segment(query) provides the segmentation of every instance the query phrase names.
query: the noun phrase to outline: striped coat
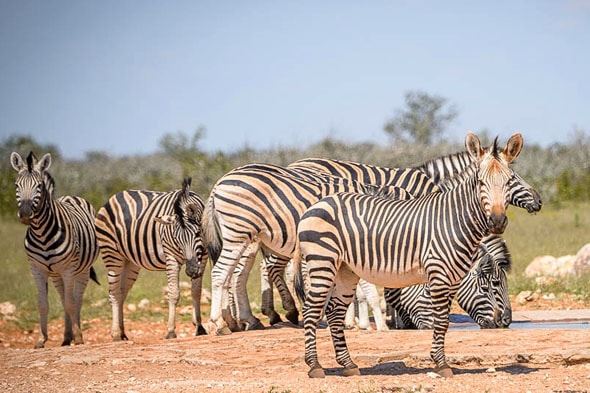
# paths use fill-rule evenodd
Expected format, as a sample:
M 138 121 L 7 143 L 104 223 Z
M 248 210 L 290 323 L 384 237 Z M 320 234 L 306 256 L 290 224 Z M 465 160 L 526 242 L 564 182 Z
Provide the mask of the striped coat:
M 467 133 L 466 147 L 476 160 L 461 176 L 445 182 L 445 190 L 409 200 L 393 200 L 355 193 L 341 193 L 325 197 L 307 210 L 298 224 L 299 249 L 294 253 L 296 266 L 301 256 L 305 262 L 309 281 L 303 309 L 305 336 L 305 360 L 310 368 L 309 377 L 321 377 L 325 375 L 317 357 L 316 342 L 316 327 L 329 293 L 333 290 L 326 311 L 338 363 L 344 367 L 345 375 L 358 375 L 358 367 L 353 363 L 345 343 L 343 329 L 345 312 L 352 298 L 359 278 L 386 287 L 401 287 L 429 282 L 435 314 L 431 357 L 436 365 L 436 371 L 444 376 L 452 375 L 444 354 L 444 339 L 448 325 L 450 300 L 456 292 L 460 281 L 471 267 L 473 254 L 486 233 L 502 233 L 507 225 L 506 210 L 509 193 L 508 184 L 514 173 L 507 165 L 514 160 L 522 148 L 522 136 L 515 133 L 504 150 L 498 150 L 496 142 L 490 149 L 483 149 L 474 133 Z M 302 291 L 302 281 L 299 274 L 296 286 Z
M 290 257 L 295 247 L 297 224 L 301 216 L 310 205 L 327 195 L 343 191 L 350 191 L 366 193 L 393 192 L 398 197 L 406 197 L 407 191 L 393 187 L 382 190 L 378 187 L 362 184 L 342 178 L 300 172 L 278 166 L 262 164 L 251 164 L 236 169 L 223 176 L 213 188 L 206 204 L 203 219 L 203 236 L 214 264 L 212 271 L 212 301 L 209 331 L 219 334 L 230 334 L 226 321 L 222 317 L 222 310 L 229 308 L 229 300 L 227 294 L 233 271 L 240 264 L 248 274 L 258 250 L 286 258 Z M 430 193 L 438 188 L 421 172 L 410 169 L 401 169 L 396 172 L 400 182 L 408 184 L 408 189 L 413 189 L 415 184 L 419 185 L 421 193 Z M 251 314 L 245 287 L 233 286 L 236 297 L 238 318 L 253 327 L 260 323 L 254 316 L 252 320 L 245 320 L 244 315 Z M 245 285 L 246 280 L 233 282 Z
M 83 339 L 80 322 L 80 314 L 85 290 L 90 277 L 97 281 L 92 265 L 98 254 L 94 223 L 94 210 L 91 204 L 82 198 L 75 196 L 65 196 L 53 199 L 54 181 L 48 171 L 51 164 L 51 154 L 46 154 L 39 160 L 31 151 L 25 162 L 18 153 L 14 152 L 10 155 L 12 167 L 18 172 L 16 183 L 16 196 L 18 207 L 18 215 L 21 223 L 28 225 L 25 238 L 25 250 L 38 291 L 38 307 L 40 315 L 41 334 L 34 347 L 43 348 L 47 340 L 48 292 L 48 278 L 52 281 L 60 297 L 65 310 L 65 323 L 63 345 L 69 345 L 72 341 L 76 344 L 83 344 Z
M 191 178 L 183 180 L 182 189 L 167 192 L 140 190 L 129 190 L 120 192 L 112 196 L 104 206 L 99 209 L 96 220 L 97 236 L 103 261 L 107 270 L 109 282 L 109 299 L 111 304 L 113 318 L 111 332 L 112 340 L 128 340 L 124 329 L 123 310 L 124 301 L 135 282 L 141 268 L 154 271 L 165 271 L 167 276 L 167 287 L 169 310 L 167 327 L 168 331 L 167 338 L 175 338 L 175 314 L 180 295 L 179 286 L 179 273 L 182 265 L 186 264 L 186 272 L 192 279 L 193 321 L 197 329 L 197 335 L 206 333 L 201 325 L 200 304 L 202 277 L 207 260 L 207 253 L 201 239 L 200 226 L 203 203 L 197 194 L 190 192 Z

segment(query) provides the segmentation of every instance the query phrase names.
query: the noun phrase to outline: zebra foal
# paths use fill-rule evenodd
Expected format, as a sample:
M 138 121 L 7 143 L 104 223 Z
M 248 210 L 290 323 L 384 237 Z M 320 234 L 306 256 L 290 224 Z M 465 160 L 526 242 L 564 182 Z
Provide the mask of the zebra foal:
M 141 268 L 154 271 L 166 271 L 169 312 L 167 326 L 168 332 L 166 338 L 176 338 L 175 327 L 176 308 L 180 296 L 179 285 L 179 274 L 181 266 L 186 263 L 186 272 L 191 278 L 191 292 L 193 303 L 193 319 L 197 335 L 207 334 L 201 324 L 200 305 L 202 278 L 208 256 L 200 235 L 200 222 L 203 209 L 203 203 L 196 193 L 190 191 L 191 178 L 183 180 L 181 189 L 169 192 L 138 190 L 126 190 L 113 195 L 104 206 L 99 209 L 96 220 L 97 237 L 103 261 L 108 272 L 109 288 L 109 298 L 112 309 L 112 322 L 111 335 L 114 341 L 129 339 L 124 330 L 123 307 L 126 297 L 133 286 Z
M 34 348 L 43 348 L 48 339 L 47 328 L 47 320 L 49 307 L 48 298 L 48 279 L 50 278 L 59 294 L 65 313 L 64 337 L 62 345 L 83 344 L 83 337 L 80 322 L 80 313 L 85 289 L 90 277 L 98 283 L 92 265 L 98 254 L 94 222 L 95 211 L 91 204 L 82 198 L 75 196 L 63 196 L 54 200 L 54 181 L 48 171 L 51 165 L 51 156 L 48 152 L 39 161 L 32 151 L 27 157 L 25 162 L 17 152 L 11 152 L 11 166 L 18 172 L 16 183 L 16 197 L 20 222 L 28 226 L 24 242 L 25 250 L 38 291 L 38 305 L 41 333 Z
M 511 136 L 505 149 L 499 151 L 496 140 L 491 148 L 483 149 L 475 133 L 467 132 L 465 146 L 475 161 L 456 178 L 451 178 L 440 184 L 444 190 L 408 200 L 395 200 L 353 193 L 339 193 L 324 198 L 309 208 L 303 215 L 298 225 L 298 246 L 294 254 L 297 275 L 296 286 L 299 292 L 303 292 L 304 283 L 299 265 L 304 259 L 308 282 L 303 309 L 305 340 L 305 361 L 310 368 L 309 377 L 324 377 L 325 373 L 317 358 L 316 337 L 317 325 L 329 293 L 333 291 L 325 310 L 338 363 L 343 366 L 345 375 L 358 375 L 360 371 L 349 355 L 344 336 L 344 317 L 355 290 L 359 278 L 386 287 L 403 287 L 425 282 L 429 283 L 434 311 L 434 331 L 430 355 L 436 366 L 435 371 L 443 376 L 452 376 L 452 371 L 447 363 L 444 351 L 444 338 L 448 328 L 450 301 L 456 292 L 460 281 L 467 273 L 473 263 L 472 257 L 482 239 L 489 233 L 502 234 L 507 224 L 506 211 L 513 172 L 508 166 L 520 153 L 523 143 L 521 133 Z

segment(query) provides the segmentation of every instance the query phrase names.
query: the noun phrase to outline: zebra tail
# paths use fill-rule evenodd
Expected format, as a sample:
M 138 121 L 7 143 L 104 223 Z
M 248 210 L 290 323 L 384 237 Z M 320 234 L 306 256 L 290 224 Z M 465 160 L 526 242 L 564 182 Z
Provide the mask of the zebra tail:
M 296 245 L 292 260 L 293 260 L 293 287 L 301 305 L 303 305 L 305 301 L 305 284 L 303 274 L 303 268 L 302 263 L 301 253 L 299 245 L 299 239 L 296 240 Z
M 96 284 L 100 285 L 100 281 L 99 283 L 98 278 L 96 272 L 92 266 L 91 265 L 90 272 L 90 279 L 92 279 Z
M 201 226 L 202 238 L 208 250 L 208 252 L 213 264 L 216 263 L 220 256 L 223 244 L 219 223 L 216 217 L 213 196 L 213 191 L 207 202 L 202 215 Z

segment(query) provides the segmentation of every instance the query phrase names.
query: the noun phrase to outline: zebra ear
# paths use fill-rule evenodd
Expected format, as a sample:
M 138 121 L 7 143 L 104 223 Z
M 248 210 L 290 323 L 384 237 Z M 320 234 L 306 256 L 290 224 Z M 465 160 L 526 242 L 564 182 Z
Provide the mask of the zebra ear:
M 158 217 L 154 217 L 154 220 L 159 223 L 163 225 L 170 225 L 174 224 L 175 220 L 175 217 L 170 215 L 163 215 L 165 216 Z
M 18 172 L 20 172 L 26 165 L 24 161 L 20 155 L 16 152 L 12 152 L 10 158 L 11 164 L 14 169 Z
M 509 140 L 506 147 L 501 154 L 503 156 L 507 163 L 511 163 L 515 159 L 516 159 L 520 152 L 523 146 L 523 139 L 521 133 L 515 133 Z
M 36 163 L 35 168 L 41 172 L 44 172 L 48 170 L 51 165 L 51 157 L 50 153 L 47 153 Z
M 493 263 L 492 259 L 489 254 L 486 253 L 480 260 L 477 268 L 479 275 L 483 275 L 484 274 L 489 275 L 493 273 Z
M 479 138 L 472 131 L 468 131 L 465 142 L 466 149 L 473 158 L 477 161 L 481 161 L 481 157 L 485 154 L 485 150 L 481 146 Z

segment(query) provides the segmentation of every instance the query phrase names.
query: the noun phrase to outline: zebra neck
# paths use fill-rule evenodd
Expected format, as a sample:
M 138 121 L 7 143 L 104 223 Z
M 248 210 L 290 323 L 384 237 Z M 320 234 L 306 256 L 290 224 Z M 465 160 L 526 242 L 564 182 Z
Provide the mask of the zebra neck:
M 46 188 L 43 188 L 42 195 L 39 201 L 38 212 L 37 210 L 29 226 L 31 231 L 40 237 L 47 233 L 47 228 L 55 225 L 59 225 L 58 220 L 58 216 L 56 212 L 58 208 L 56 201 L 52 199 L 51 194 Z
M 463 199 L 464 203 L 459 203 L 456 207 L 459 218 L 458 222 L 469 228 L 473 237 L 475 248 L 489 232 L 486 214 L 481 203 L 481 197 L 478 190 L 477 183 L 477 175 L 472 175 L 467 178 L 454 189 L 448 193 L 452 199 L 457 197 L 456 192 L 461 195 L 459 199 Z

